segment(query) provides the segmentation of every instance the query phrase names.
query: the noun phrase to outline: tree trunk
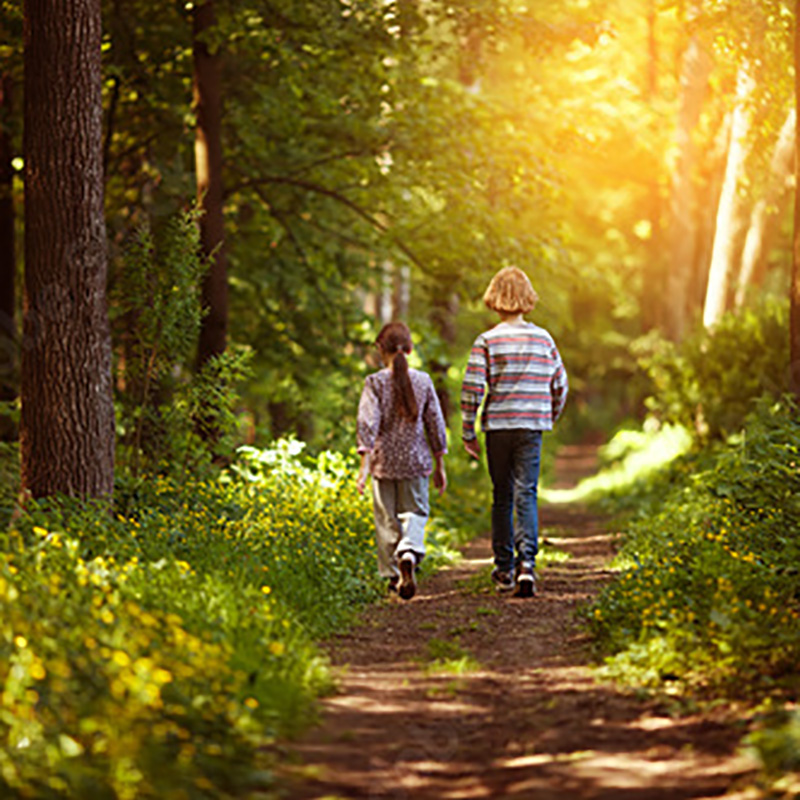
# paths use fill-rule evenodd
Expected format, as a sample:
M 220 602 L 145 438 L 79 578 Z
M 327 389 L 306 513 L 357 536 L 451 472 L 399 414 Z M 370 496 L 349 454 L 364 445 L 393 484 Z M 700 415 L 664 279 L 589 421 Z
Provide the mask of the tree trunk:
M 410 312 L 411 286 L 411 268 L 407 265 L 403 265 L 395 269 L 392 297 L 392 317 L 396 320 L 407 320 Z
M 459 298 L 451 286 L 446 290 L 441 286 L 441 293 L 435 292 L 431 317 L 432 324 L 446 346 L 447 351 L 456 344 L 456 317 L 459 307 Z M 448 357 L 448 360 L 432 359 L 429 363 L 429 367 L 436 392 L 439 399 L 445 421 L 449 426 L 454 409 L 451 399 L 447 390 L 446 379 L 451 365 Z
M 744 165 L 747 154 L 747 139 L 751 125 L 748 104 L 754 84 L 746 66 L 741 67 L 738 75 L 736 105 L 733 111 L 724 178 L 717 212 L 713 246 L 703 314 L 704 328 L 712 328 L 720 319 L 727 309 L 730 278 L 733 269 L 734 257 L 743 221 L 742 204 L 738 188 L 744 169 Z
M 665 274 L 664 243 L 664 233 L 662 220 L 664 204 L 657 176 L 650 184 L 645 213 L 651 225 L 651 231 L 648 243 L 648 256 L 645 260 L 643 278 L 640 295 L 641 321 L 641 330 L 646 331 L 663 327 L 665 316 L 665 310 L 663 301 Z M 657 101 L 658 85 L 658 66 L 659 62 L 655 0 L 650 0 L 648 8 L 648 54 L 645 91 L 648 104 L 652 105 Z M 656 135 L 655 126 L 660 123 L 653 122 L 653 135 Z M 654 113 L 654 119 L 658 119 L 658 114 Z
M 103 201 L 101 62 L 101 0 L 25 0 L 24 69 L 25 237 L 25 292 L 21 384 L 21 459 L 23 492 L 37 498 L 62 493 L 85 497 L 111 496 L 113 490 L 115 424 L 112 398 L 111 347 L 106 295 L 107 259 Z
M 774 238 L 779 220 L 789 194 L 788 189 L 793 166 L 795 144 L 796 110 L 791 109 L 781 130 L 772 156 L 768 181 L 764 195 L 757 202 L 752 211 L 742 254 L 734 302 L 737 308 L 744 306 L 749 287 L 760 283 L 764 274 L 770 246 Z
M 10 76 L 4 74 L 0 79 L 0 403 L 14 400 L 18 393 L 15 306 L 16 306 L 15 213 L 13 198 L 13 149 L 10 131 L 4 122 L 11 114 L 12 85 Z M 7 418 L 0 415 L 0 441 L 11 441 L 16 435 L 14 427 Z
M 657 22 L 657 17 L 656 0 L 649 0 L 647 17 L 648 31 L 648 56 L 647 79 L 647 87 L 646 94 L 648 102 L 652 103 L 658 96 L 658 64 L 659 60 L 658 51 Z
M 195 147 L 198 204 L 203 213 L 200 222 L 201 244 L 204 255 L 210 259 L 210 265 L 202 286 L 202 302 L 207 311 L 202 323 L 198 345 L 197 364 L 200 368 L 212 357 L 223 353 L 226 349 L 228 321 L 228 294 L 227 261 L 224 249 L 222 122 L 221 78 L 218 54 L 209 46 L 208 36 L 217 26 L 214 0 L 207 0 L 195 7 L 193 21 L 194 97 L 197 117 Z
M 696 220 L 696 202 L 693 178 L 697 156 L 697 149 L 693 141 L 694 130 L 700 118 L 708 85 L 708 78 L 711 68 L 711 58 L 702 48 L 696 38 L 692 38 L 688 43 L 682 59 L 680 108 L 676 136 L 677 159 L 673 174 L 670 196 L 670 209 L 667 237 L 667 248 L 669 263 L 666 281 L 666 333 L 672 340 L 679 341 L 685 332 L 692 306 L 690 296 L 693 267 L 698 235 Z
M 790 387 L 797 401 L 800 402 L 800 140 L 797 129 L 797 119 L 800 119 L 800 0 L 795 1 L 795 31 L 794 48 L 796 125 L 795 130 L 795 196 L 792 269 L 790 288 L 790 329 L 789 333 L 790 349 Z

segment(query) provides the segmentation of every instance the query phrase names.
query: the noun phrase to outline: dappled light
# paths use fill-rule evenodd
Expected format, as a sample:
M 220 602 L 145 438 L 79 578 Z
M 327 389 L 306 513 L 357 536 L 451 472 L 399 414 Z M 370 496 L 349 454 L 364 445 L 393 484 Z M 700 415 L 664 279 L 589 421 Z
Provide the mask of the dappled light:
M 144 0 L 4 0 L 0 5 L 0 795 L 9 800 L 248 800 L 350 798 L 609 800 L 795 800 L 800 790 L 800 224 L 797 104 L 800 93 L 797 4 L 784 0 L 195 0 L 165 4 Z
M 621 431 L 600 451 L 601 465 L 597 473 L 580 481 L 576 486 L 566 489 L 543 487 L 540 491 L 541 496 L 546 502 L 555 504 L 580 502 L 614 493 L 620 493 L 644 481 L 682 455 L 691 447 L 693 441 L 690 433 L 680 426 L 666 426 L 661 428 L 639 431 Z

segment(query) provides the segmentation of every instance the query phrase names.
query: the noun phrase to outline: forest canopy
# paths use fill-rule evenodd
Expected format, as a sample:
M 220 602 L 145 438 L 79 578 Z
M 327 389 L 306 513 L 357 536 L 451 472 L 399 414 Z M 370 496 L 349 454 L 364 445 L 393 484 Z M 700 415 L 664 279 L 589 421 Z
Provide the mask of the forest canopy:
M 242 436 L 253 442 L 293 432 L 316 447 L 349 447 L 359 384 L 379 325 L 394 317 L 410 321 L 421 362 L 435 373 L 443 399 L 452 394 L 468 342 L 490 319 L 478 300 L 495 269 L 513 263 L 527 270 L 541 297 L 535 319 L 556 332 L 573 380 L 572 419 L 577 429 L 614 423 L 641 414 L 650 388 L 639 361 L 716 324 L 724 313 L 789 295 L 794 124 L 792 42 L 794 11 L 787 2 L 665 2 L 661 0 L 577 0 L 573 2 L 398 0 L 242 0 L 153 4 L 102 2 L 102 155 L 117 406 L 161 407 L 191 374 L 227 351 L 248 362 L 241 388 Z M 24 257 L 12 242 L 23 239 L 23 13 L 19 2 L 2 3 L 3 57 L 2 150 L 6 199 L 1 207 L 5 400 L 16 398 Z M 131 302 L 152 307 L 153 294 L 173 287 L 200 294 L 197 339 L 173 346 L 156 330 L 159 370 L 137 378 L 128 350 L 141 334 Z M 127 273 L 144 230 L 153 239 L 151 272 L 137 289 Z M 195 246 L 199 251 L 194 277 L 182 285 L 174 253 Z M 173 241 L 185 214 L 195 214 L 200 242 Z M 123 421 L 122 438 L 140 442 L 159 427 Z M 788 364 L 778 382 L 788 388 Z

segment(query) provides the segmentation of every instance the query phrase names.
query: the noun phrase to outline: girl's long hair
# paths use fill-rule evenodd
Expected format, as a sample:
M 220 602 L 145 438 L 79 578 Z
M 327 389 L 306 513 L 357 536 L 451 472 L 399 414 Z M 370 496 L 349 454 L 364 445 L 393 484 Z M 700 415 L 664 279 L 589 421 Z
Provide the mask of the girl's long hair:
M 385 325 L 381 330 L 376 340 L 376 344 L 382 353 L 388 355 L 395 354 L 392 366 L 393 403 L 395 411 L 403 418 L 409 421 L 416 421 L 418 414 L 418 406 L 409 375 L 408 362 L 406 356 L 412 351 L 412 344 L 410 332 L 407 326 L 401 322 L 393 322 Z

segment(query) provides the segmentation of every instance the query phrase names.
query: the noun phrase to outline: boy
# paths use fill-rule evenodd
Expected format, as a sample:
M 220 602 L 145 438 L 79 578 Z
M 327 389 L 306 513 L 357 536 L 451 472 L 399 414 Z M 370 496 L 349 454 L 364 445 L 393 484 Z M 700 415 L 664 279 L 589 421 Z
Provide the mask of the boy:
M 514 266 L 499 270 L 490 283 L 483 298 L 487 307 L 499 314 L 501 323 L 477 337 L 471 350 L 461 393 L 464 446 L 471 457 L 480 458 L 480 447 L 475 430 L 477 413 L 485 392 L 486 401 L 481 418 L 481 429 L 485 434 L 488 466 L 493 486 L 492 519 L 492 544 L 495 567 L 491 576 L 499 591 L 515 591 L 518 597 L 532 597 L 536 592 L 534 567 L 538 549 L 538 487 L 542 432 L 551 429 L 563 410 L 568 391 L 567 375 L 552 336 L 544 329 L 524 320 L 524 315 L 533 309 L 539 298 L 525 273 Z

